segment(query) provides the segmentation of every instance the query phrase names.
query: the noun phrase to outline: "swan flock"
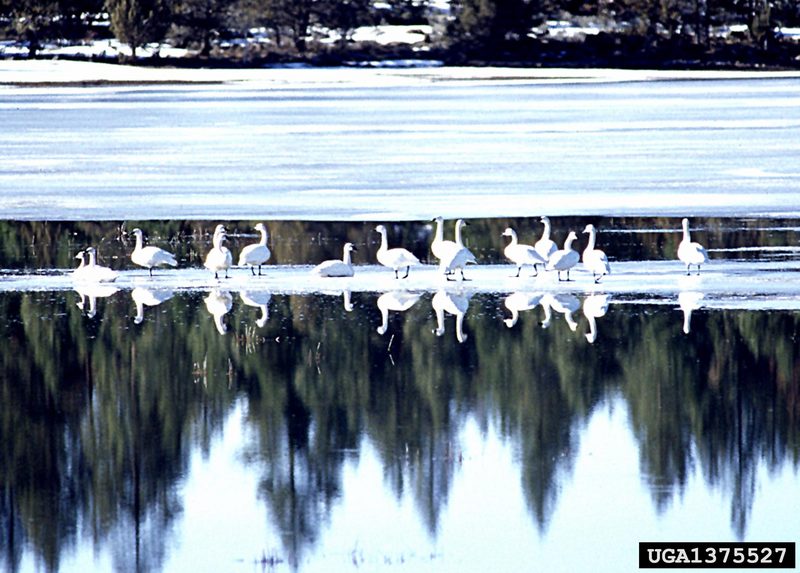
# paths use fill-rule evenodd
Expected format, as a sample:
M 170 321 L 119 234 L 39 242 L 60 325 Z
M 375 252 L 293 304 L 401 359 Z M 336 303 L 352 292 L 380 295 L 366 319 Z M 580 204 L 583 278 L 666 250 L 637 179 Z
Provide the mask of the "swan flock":
M 586 225 L 582 233 L 588 235 L 588 240 L 581 254 L 573 246 L 578 239 L 576 232 L 569 229 L 561 249 L 551 238 L 552 224 L 547 215 L 540 218 L 543 228 L 540 238 L 531 244 L 521 243 L 517 230 L 507 227 L 500 236 L 508 239 L 503 248 L 503 256 L 516 267 L 516 273 L 511 277 L 521 279 L 540 277 L 540 269 L 555 274 L 558 282 L 574 281 L 570 274 L 581 262 L 585 272 L 590 273 L 595 284 L 611 274 L 611 262 L 605 252 L 597 247 L 599 230 L 592 224 Z M 434 217 L 435 229 L 430 244 L 423 247 L 416 241 L 416 254 L 403 246 L 389 247 L 389 229 L 381 223 L 372 230 L 381 236 L 375 256 L 377 263 L 393 271 L 395 280 L 402 281 L 409 276 L 412 267 L 422 266 L 428 252 L 438 263 L 438 274 L 448 281 L 468 281 L 464 271 L 470 265 L 478 265 L 477 258 L 464 239 L 464 229 L 469 224 L 463 219 L 457 219 L 452 240 L 445 239 L 445 225 L 443 217 Z M 150 277 L 156 267 L 178 267 L 178 259 L 169 250 L 153 245 L 145 245 L 144 232 L 137 227 L 131 232 L 135 237 L 135 245 L 130 254 L 130 262 L 147 269 Z M 226 245 L 229 235 L 224 225 L 218 224 L 214 230 L 211 249 L 205 255 L 203 266 L 213 274 L 216 280 L 227 279 L 234 260 L 232 252 Z M 268 245 L 269 234 L 264 223 L 257 223 L 254 228 L 260 235 L 260 241 L 245 246 L 239 251 L 238 267 L 248 269 L 253 277 L 262 276 L 262 268 L 270 259 L 272 254 Z M 75 281 L 114 282 L 120 273 L 97 263 L 98 256 L 95 247 L 86 247 L 75 256 L 81 263 L 72 272 Z M 708 253 L 704 246 L 691 239 L 688 218 L 682 220 L 682 238 L 677 250 L 677 259 L 685 265 L 687 276 L 694 269 L 699 275 L 701 266 L 709 262 Z M 352 240 L 343 245 L 342 258 L 323 261 L 311 269 L 311 275 L 319 277 L 353 277 L 358 267 L 353 264 L 352 253 L 359 251 Z M 529 267 L 533 273 L 523 275 L 524 267 Z

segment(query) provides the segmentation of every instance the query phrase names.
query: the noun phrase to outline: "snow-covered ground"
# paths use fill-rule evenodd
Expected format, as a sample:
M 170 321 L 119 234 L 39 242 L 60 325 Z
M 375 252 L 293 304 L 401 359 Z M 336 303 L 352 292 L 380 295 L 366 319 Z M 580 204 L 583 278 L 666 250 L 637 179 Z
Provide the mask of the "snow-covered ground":
M 496 67 L 447 67 L 365 68 L 310 68 L 200 69 L 157 68 L 75 61 L 49 60 L 0 60 L 0 86 L 23 86 L 27 85 L 112 82 L 253 82 L 285 86 L 291 83 L 298 86 L 317 85 L 350 85 L 362 87 L 373 85 L 417 85 L 443 81 L 494 83 L 530 82 L 551 83 L 713 79 L 800 78 L 800 72 L 782 71 L 732 71 L 664 70 L 575 69 L 508 68 Z

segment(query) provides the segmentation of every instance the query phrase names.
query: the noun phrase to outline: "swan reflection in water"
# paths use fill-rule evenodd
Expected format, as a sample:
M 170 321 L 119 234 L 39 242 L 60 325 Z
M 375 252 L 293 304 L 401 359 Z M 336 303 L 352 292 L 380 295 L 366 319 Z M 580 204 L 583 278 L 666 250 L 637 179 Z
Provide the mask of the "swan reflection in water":
M 97 283 L 90 283 L 88 284 L 81 284 L 74 287 L 80 298 L 79 302 L 76 305 L 79 309 L 86 312 L 86 316 L 93 319 L 97 312 L 97 299 L 110 297 L 119 291 L 120 289 L 109 284 Z
M 595 294 L 585 297 L 583 304 L 583 312 L 589 323 L 589 332 L 585 334 L 586 339 L 590 344 L 595 342 L 597 335 L 596 319 L 605 316 L 609 307 L 610 296 L 606 294 Z
M 506 327 L 511 328 L 518 322 L 520 312 L 535 309 L 540 303 L 544 294 L 537 292 L 530 292 L 518 291 L 507 296 L 504 301 L 506 308 L 511 312 L 512 316 L 503 320 Z
M 385 334 L 388 328 L 388 323 L 389 311 L 404 312 L 410 309 L 419 299 L 422 295 L 402 290 L 400 291 L 392 291 L 382 294 L 377 300 L 377 305 L 381 313 L 382 319 L 381 325 L 377 328 L 377 332 L 381 335 Z
M 683 312 L 684 317 L 683 326 L 683 331 L 685 334 L 689 334 L 691 329 L 691 317 L 692 311 L 697 310 L 701 308 L 701 302 L 704 297 L 703 293 L 692 291 L 683 291 L 678 294 L 678 303 L 679 307 Z
M 223 335 L 227 333 L 227 326 L 224 322 L 224 316 L 232 309 L 232 297 L 230 292 L 217 289 L 213 289 L 204 299 L 204 302 L 208 311 L 212 315 L 216 327 L 219 333 Z
M 243 303 L 248 306 L 260 309 L 261 313 L 258 319 L 256 319 L 255 324 L 260 328 L 264 327 L 268 321 L 269 317 L 269 312 L 268 305 L 271 299 L 271 293 L 267 291 L 239 291 L 239 296 Z
M 456 294 L 439 289 L 432 299 L 432 307 L 436 313 L 437 323 L 437 328 L 433 331 L 436 336 L 442 336 L 445 332 L 445 312 L 456 316 L 456 338 L 462 344 L 468 337 L 463 330 L 463 321 L 469 305 L 469 297 L 461 293 Z
M 542 298 L 540 303 L 545 311 L 545 319 L 542 323 L 542 328 L 548 328 L 552 317 L 551 310 L 563 315 L 570 329 L 575 332 L 578 326 L 572 315 L 576 311 L 581 307 L 580 300 L 574 295 L 565 293 L 554 295 L 547 293 Z
M 174 296 L 173 289 L 152 289 L 141 287 L 136 287 L 131 291 L 131 296 L 136 306 L 136 315 L 134 318 L 134 324 L 141 324 L 144 319 L 144 306 L 156 306 L 168 300 Z

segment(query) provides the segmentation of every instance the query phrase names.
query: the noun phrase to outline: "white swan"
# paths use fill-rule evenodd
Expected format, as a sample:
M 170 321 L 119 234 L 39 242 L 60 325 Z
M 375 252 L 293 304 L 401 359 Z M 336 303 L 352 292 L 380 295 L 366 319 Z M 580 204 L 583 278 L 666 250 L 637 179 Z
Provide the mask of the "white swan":
M 583 315 L 587 318 L 589 325 L 589 332 L 584 335 L 590 344 L 595 342 L 597 336 L 596 319 L 605 316 L 609 305 L 610 296 L 606 294 L 596 294 L 585 297 L 583 304 Z
M 446 244 L 443 248 L 442 256 L 440 260 L 440 270 L 447 278 L 447 280 L 456 280 L 449 277 L 458 269 L 461 274 L 461 280 L 467 280 L 464 275 L 464 267 L 470 263 L 476 264 L 476 259 L 472 252 L 464 246 L 462 238 L 462 228 L 468 224 L 463 219 L 459 219 L 456 223 L 455 230 L 455 240 L 452 245 Z
M 691 330 L 691 316 L 693 311 L 701 308 L 701 302 L 704 298 L 704 294 L 699 292 L 689 291 L 683 291 L 678 294 L 678 301 L 679 307 L 682 311 L 684 316 L 683 327 L 683 331 L 685 334 L 689 334 Z
M 381 325 L 377 328 L 377 332 L 381 335 L 385 334 L 388 328 L 388 321 L 389 311 L 404 312 L 411 308 L 419 299 L 421 295 L 417 293 L 413 293 L 406 291 L 393 291 L 382 294 L 377 300 L 377 305 L 381 313 L 382 321 Z
M 160 248 L 153 246 L 143 247 L 143 234 L 140 229 L 136 228 L 132 232 L 136 237 L 136 246 L 130 257 L 133 263 L 148 269 L 151 277 L 154 267 L 168 265 L 174 267 L 178 266 L 174 255 Z
M 254 267 L 258 266 L 258 275 L 261 276 L 261 266 L 269 260 L 271 253 L 267 245 L 268 235 L 267 229 L 263 223 L 258 223 L 254 228 L 261 233 L 261 237 L 259 243 L 248 245 L 243 248 L 239 255 L 238 266 L 250 265 L 251 274 L 256 275 Z
M 264 291 L 240 291 L 239 295 L 243 303 L 248 306 L 260 309 L 261 313 L 259 318 L 254 322 L 260 329 L 268 323 L 269 315 L 268 305 L 271 299 L 271 293 Z
M 220 334 L 224 335 L 227 331 L 227 326 L 224 322 L 224 316 L 232 309 L 232 297 L 229 292 L 215 289 L 204 298 L 204 302 L 208 311 L 212 315 L 215 326 Z
M 351 261 L 351 252 L 358 250 L 352 243 L 348 242 L 343 246 L 343 256 L 342 260 L 335 259 L 325 261 L 313 268 L 311 273 L 323 277 L 353 277 L 354 271 Z
M 596 238 L 596 229 L 592 224 L 588 224 L 582 232 L 589 234 L 589 241 L 582 255 L 582 261 L 587 270 L 591 271 L 594 279 L 594 283 L 599 283 L 603 276 L 610 274 L 610 265 L 607 257 L 604 251 L 595 248 Z
M 688 276 L 690 272 L 691 265 L 697 265 L 697 274 L 700 274 L 700 265 L 705 264 L 709 262 L 707 251 L 703 246 L 696 242 L 691 241 L 689 226 L 689 221 L 686 217 L 682 219 L 683 237 L 679 245 L 677 254 L 679 259 L 686 265 Z
M 444 316 L 445 311 L 456 316 L 456 336 L 458 341 L 462 343 L 469 337 L 463 330 L 463 321 L 469 305 L 469 298 L 463 294 L 457 294 L 449 293 L 444 290 L 439 290 L 434 296 L 432 300 L 432 306 L 435 311 L 437 320 L 437 328 L 433 331 L 436 336 L 441 336 L 445 333 Z
M 96 249 L 93 247 L 88 247 L 85 251 L 89 258 L 89 262 L 81 270 L 79 278 L 83 280 L 89 280 L 99 282 L 114 282 L 119 276 L 119 272 L 113 270 L 107 267 L 97 264 L 96 257 Z
M 550 256 L 557 251 L 557 246 L 555 242 L 550 239 L 551 227 L 551 223 L 549 217 L 543 215 L 540 219 L 544 226 L 542 236 L 534 245 L 534 247 L 537 251 L 545 260 L 549 260 Z
M 408 250 L 400 247 L 389 249 L 388 247 L 387 228 L 383 225 L 378 225 L 374 230 L 381 234 L 381 244 L 377 252 L 377 259 L 380 264 L 394 270 L 397 279 L 399 269 L 405 267 L 405 275 L 401 278 L 407 278 L 410 270 L 410 266 L 414 266 L 420 264 L 419 259 Z
M 441 260 L 444 255 L 456 246 L 455 241 L 444 240 L 443 218 L 440 216 L 433 218 L 437 225 L 433 242 L 431 244 L 431 252 L 437 259 Z
M 169 289 L 151 289 L 140 287 L 136 287 L 131 291 L 131 296 L 136 306 L 136 315 L 134 318 L 134 324 L 141 324 L 144 319 L 144 306 L 156 306 L 168 300 L 173 297 L 173 290 Z
M 558 275 L 558 280 L 561 281 L 561 273 L 566 270 L 567 276 L 566 281 L 570 281 L 569 274 L 570 270 L 579 262 L 580 257 L 577 251 L 572 248 L 572 244 L 577 238 L 576 233 L 571 230 L 565 241 L 563 249 L 555 251 L 550 257 L 546 267 L 548 271 L 557 271 Z
M 518 243 L 518 238 L 516 232 L 509 227 L 504 230 L 501 236 L 507 236 L 511 238 L 510 243 L 504 248 L 504 255 L 517 265 L 517 273 L 514 278 L 519 277 L 522 269 L 524 265 L 529 265 L 534 267 L 534 276 L 538 276 L 538 264 L 546 265 L 547 261 L 535 248 L 529 245 Z
M 570 329 L 574 332 L 578 326 L 572 315 L 576 311 L 580 308 L 581 304 L 579 299 L 575 296 L 571 294 L 565 293 L 554 295 L 548 293 L 543 296 L 542 303 L 543 306 L 547 305 L 551 309 L 563 315 Z
M 538 306 L 543 297 L 542 293 L 516 292 L 507 296 L 504 301 L 504 304 L 511 313 L 512 317 L 503 320 L 506 327 L 511 328 L 517 323 L 520 312 L 533 309 Z
M 204 264 L 205 268 L 213 272 L 215 279 L 218 279 L 218 272 L 225 270 L 225 278 L 229 278 L 227 272 L 232 262 L 232 256 L 229 249 L 222 244 L 228 239 L 224 229 L 216 231 L 212 240 L 213 246 L 206 256 Z
M 76 254 L 74 258 L 80 260 L 79 266 L 72 271 L 72 275 L 73 279 L 78 280 L 82 279 L 86 269 L 85 260 L 85 251 L 81 250 Z

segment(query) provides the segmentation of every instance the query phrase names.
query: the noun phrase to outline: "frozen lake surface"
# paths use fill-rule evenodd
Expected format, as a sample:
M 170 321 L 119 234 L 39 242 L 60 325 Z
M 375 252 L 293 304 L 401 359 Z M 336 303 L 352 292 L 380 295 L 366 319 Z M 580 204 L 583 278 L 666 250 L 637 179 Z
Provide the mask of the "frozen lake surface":
M 429 220 L 432 216 L 459 217 L 526 215 L 797 215 L 800 211 L 800 173 L 795 162 L 800 150 L 800 98 L 795 77 L 783 75 L 668 75 L 642 72 L 520 71 L 493 69 L 467 72 L 443 69 L 409 71 L 333 70 L 258 70 L 243 81 L 241 72 L 197 72 L 185 79 L 230 80 L 225 83 L 77 86 L 58 84 L 64 78 L 53 71 L 51 86 L 0 88 L 0 147 L 5 151 L 0 171 L 0 206 L 4 218 L 37 220 L 180 219 Z M 8 82 L 27 79 L 4 64 Z M 180 80 L 187 71 L 172 71 L 172 78 Z M 163 82 L 165 71 L 150 71 Z M 47 81 L 42 69 L 32 77 Z
M 416 571 L 635 571 L 640 541 L 784 541 L 797 539 L 800 453 L 800 188 L 800 98 L 793 77 L 601 71 L 448 70 L 334 70 L 186 71 L 0 62 L 0 85 L 44 81 L 50 85 L 0 87 L 0 442 L 0 569 L 15 571 L 281 572 Z M 579 264 L 568 283 L 526 268 L 519 279 L 503 255 L 505 226 L 515 227 L 526 244 L 540 237 L 540 215 L 551 215 L 556 243 L 591 221 L 613 270 L 597 284 Z M 257 239 L 252 227 L 263 220 L 270 231 L 272 258 L 257 278 L 241 267 L 218 280 L 202 267 L 215 223 L 225 222 L 233 255 Z M 434 216 L 469 218 L 465 241 L 481 263 L 465 270 L 468 281 L 447 282 L 430 261 Z M 402 281 L 376 263 L 377 221 L 387 222 L 391 246 L 404 245 L 425 262 Z M 132 227 L 142 227 L 149 243 L 174 251 L 180 267 L 147 273 L 129 261 Z M 682 216 L 691 216 L 693 238 L 708 246 L 711 262 L 689 276 L 675 258 Z M 101 263 L 121 272 L 115 283 L 103 285 L 72 279 L 76 251 L 97 246 Z M 308 273 L 315 263 L 339 256 L 345 240 L 357 244 L 354 278 L 324 280 Z

